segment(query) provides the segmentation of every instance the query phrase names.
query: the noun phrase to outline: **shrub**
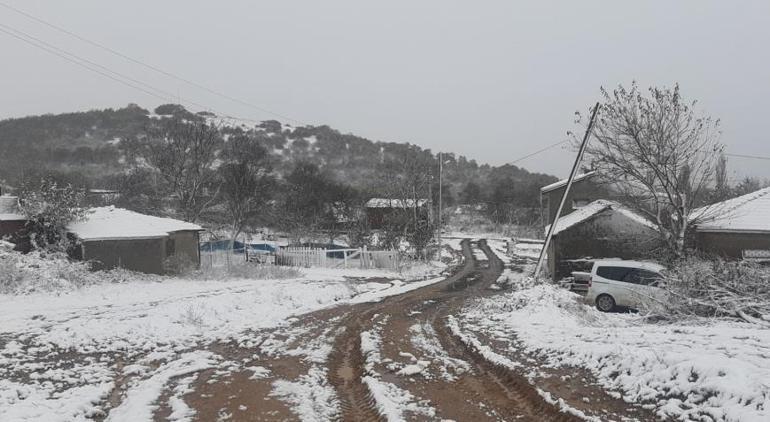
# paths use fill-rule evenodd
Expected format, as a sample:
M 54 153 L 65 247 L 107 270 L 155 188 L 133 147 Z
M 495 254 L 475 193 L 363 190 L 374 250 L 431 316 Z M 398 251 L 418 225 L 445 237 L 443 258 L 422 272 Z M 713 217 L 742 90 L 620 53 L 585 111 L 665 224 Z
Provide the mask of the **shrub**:
M 243 279 L 266 280 L 285 279 L 298 278 L 303 275 L 301 271 L 294 267 L 280 266 L 267 264 L 267 265 L 258 264 L 242 261 L 236 261 L 227 266 L 204 267 L 194 275 L 199 279 Z
M 727 316 L 738 317 L 751 322 L 762 322 L 770 324 L 770 268 L 751 261 L 727 261 L 718 258 L 688 257 L 674 263 L 671 269 L 665 273 L 666 278 L 662 286 L 668 294 L 665 301 L 647 300 L 644 307 L 651 313 L 675 318 L 688 317 L 723 317 Z
M 39 292 L 63 292 L 90 285 L 119 282 L 123 282 L 143 276 L 123 270 L 92 272 L 88 263 L 69 261 L 64 253 L 43 251 L 34 251 L 28 254 L 16 252 L 0 245 L 0 294 L 25 294 Z

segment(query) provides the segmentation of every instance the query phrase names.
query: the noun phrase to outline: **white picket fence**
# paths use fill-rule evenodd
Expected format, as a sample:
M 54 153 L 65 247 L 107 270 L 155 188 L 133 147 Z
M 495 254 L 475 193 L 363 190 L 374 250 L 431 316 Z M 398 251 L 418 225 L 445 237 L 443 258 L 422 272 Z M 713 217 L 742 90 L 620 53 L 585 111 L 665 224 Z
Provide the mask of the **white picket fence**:
M 393 250 L 385 251 L 371 251 L 366 248 L 328 249 L 301 247 L 287 247 L 276 250 L 275 265 L 303 267 L 344 268 L 354 268 L 371 269 L 375 268 L 397 270 L 401 269 L 402 259 L 399 253 Z

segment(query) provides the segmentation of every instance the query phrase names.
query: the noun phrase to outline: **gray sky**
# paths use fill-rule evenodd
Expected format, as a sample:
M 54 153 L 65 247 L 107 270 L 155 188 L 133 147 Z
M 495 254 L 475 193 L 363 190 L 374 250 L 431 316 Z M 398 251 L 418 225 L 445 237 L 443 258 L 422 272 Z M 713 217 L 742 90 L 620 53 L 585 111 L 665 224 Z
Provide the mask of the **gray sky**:
M 722 120 L 723 141 L 731 153 L 770 156 L 767 128 L 770 117 L 770 1 L 727 1 L 453 1 L 441 0 L 369 2 L 361 1 L 206 1 L 0 0 L 128 55 L 214 89 L 309 124 L 322 124 L 376 140 L 410 142 L 435 150 L 459 152 L 482 163 L 503 164 L 565 138 L 577 109 L 585 110 L 598 99 L 599 88 L 637 80 L 643 86 L 680 84 L 685 96 L 698 100 L 701 109 Z M 0 118 L 121 106 L 133 101 L 150 109 L 164 101 L 110 80 L 0 33 Z M 223 113 L 260 120 L 274 116 L 223 99 L 120 59 L 0 7 L 0 22 L 127 75 Z M 573 159 L 571 150 L 557 148 L 517 164 L 525 168 L 565 176 Z M 753 175 L 770 178 L 770 161 L 730 158 L 732 176 Z

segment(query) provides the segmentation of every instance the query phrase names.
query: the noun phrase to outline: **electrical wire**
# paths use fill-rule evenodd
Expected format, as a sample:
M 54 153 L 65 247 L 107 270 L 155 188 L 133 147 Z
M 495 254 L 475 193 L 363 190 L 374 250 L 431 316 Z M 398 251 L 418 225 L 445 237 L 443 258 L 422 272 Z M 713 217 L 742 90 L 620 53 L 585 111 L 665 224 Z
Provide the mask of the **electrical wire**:
M 265 108 L 243 100 L 236 98 L 193 81 L 182 77 L 145 62 L 122 53 L 110 47 L 87 38 L 54 24 L 21 10 L 0 1 L 0 6 L 24 16 L 32 20 L 75 38 L 90 45 L 98 48 L 136 64 L 168 77 L 228 100 L 254 109 L 267 114 L 307 126 L 308 124 L 299 120 L 283 114 L 274 112 Z

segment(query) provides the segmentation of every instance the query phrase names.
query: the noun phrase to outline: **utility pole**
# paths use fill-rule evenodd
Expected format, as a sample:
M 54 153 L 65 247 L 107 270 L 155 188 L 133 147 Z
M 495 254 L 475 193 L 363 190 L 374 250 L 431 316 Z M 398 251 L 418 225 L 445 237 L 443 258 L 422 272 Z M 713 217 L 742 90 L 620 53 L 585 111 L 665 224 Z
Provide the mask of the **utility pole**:
M 442 241 L 441 237 L 442 221 L 442 195 L 443 173 L 443 157 L 442 152 L 439 152 L 439 196 L 438 203 L 439 201 L 438 214 L 438 227 L 437 231 L 438 249 L 438 260 L 441 261 L 441 255 Z
M 534 272 L 533 277 L 537 278 L 542 268 L 543 262 L 551 241 L 556 224 L 559 219 L 581 161 L 593 128 L 600 104 L 597 102 L 592 112 L 591 117 L 579 150 L 574 163 L 558 208 L 554 218 L 550 225 L 543 248 L 540 253 L 537 265 Z

